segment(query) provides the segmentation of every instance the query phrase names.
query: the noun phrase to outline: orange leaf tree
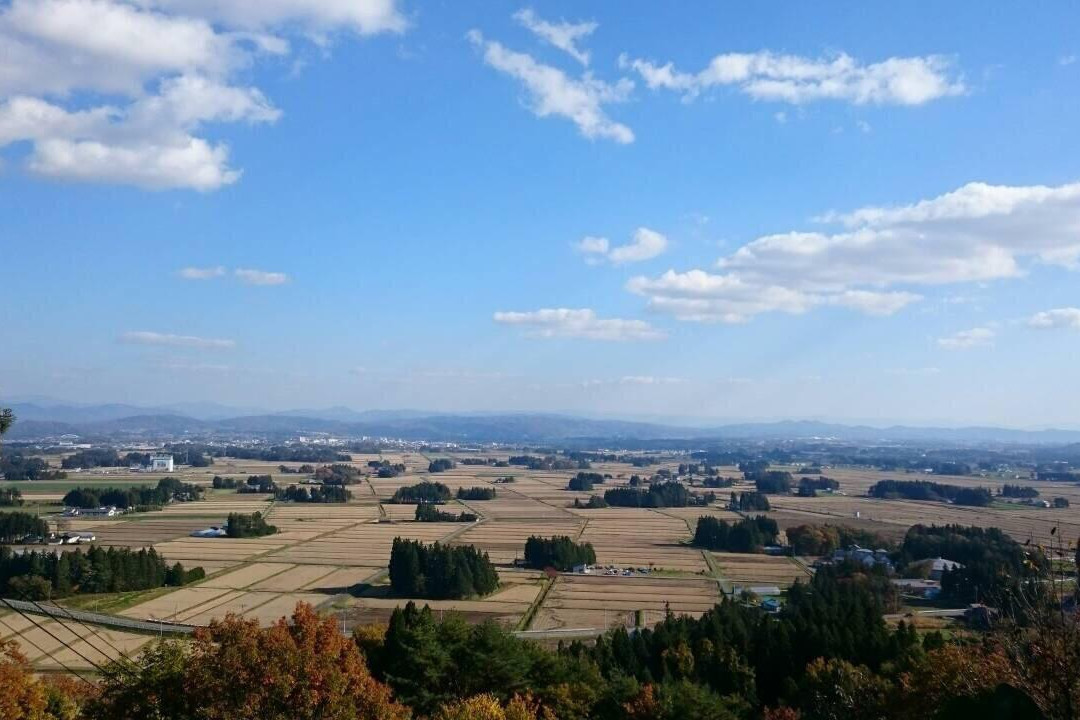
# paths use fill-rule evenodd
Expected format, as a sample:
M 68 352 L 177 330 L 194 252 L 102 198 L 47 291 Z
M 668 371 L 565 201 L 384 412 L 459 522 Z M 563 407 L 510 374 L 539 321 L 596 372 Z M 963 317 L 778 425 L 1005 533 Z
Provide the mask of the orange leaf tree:
M 45 720 L 49 717 L 46 713 L 46 696 L 43 686 L 32 675 L 25 658 L 18 650 L 14 643 L 0 641 L 0 718 L 7 720 Z
M 189 649 L 177 643 L 163 643 L 140 656 L 137 667 L 113 665 L 104 676 L 101 695 L 87 714 L 90 720 L 152 720 L 156 718 L 216 720 L 407 720 L 410 710 L 392 700 L 390 689 L 373 678 L 355 642 L 341 633 L 332 619 L 319 617 L 309 605 L 299 603 L 290 619 L 282 619 L 268 628 L 260 628 L 257 622 L 230 615 L 198 631 Z

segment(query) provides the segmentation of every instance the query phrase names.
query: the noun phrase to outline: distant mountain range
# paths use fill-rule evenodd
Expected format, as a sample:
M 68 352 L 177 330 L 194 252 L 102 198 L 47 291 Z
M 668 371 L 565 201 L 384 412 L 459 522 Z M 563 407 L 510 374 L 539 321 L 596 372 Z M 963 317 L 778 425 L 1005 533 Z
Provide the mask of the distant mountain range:
M 412 410 L 392 411 L 357 411 L 343 407 L 262 413 L 212 404 L 191 404 L 163 407 L 143 407 L 121 404 L 86 405 L 50 404 L 40 401 L 9 403 L 18 419 L 9 436 L 12 440 L 73 434 L 85 437 L 132 436 L 153 437 L 249 435 L 275 437 L 320 433 L 354 437 L 365 436 L 429 441 L 539 443 L 574 439 L 615 440 L 784 440 L 833 439 L 865 443 L 924 442 L 963 444 L 983 443 L 1060 444 L 1080 442 L 1080 430 L 1023 430 L 989 427 L 939 428 L 930 427 L 849 425 L 811 421 L 788 421 L 699 426 L 584 418 L 568 415 L 534 413 L 442 414 Z

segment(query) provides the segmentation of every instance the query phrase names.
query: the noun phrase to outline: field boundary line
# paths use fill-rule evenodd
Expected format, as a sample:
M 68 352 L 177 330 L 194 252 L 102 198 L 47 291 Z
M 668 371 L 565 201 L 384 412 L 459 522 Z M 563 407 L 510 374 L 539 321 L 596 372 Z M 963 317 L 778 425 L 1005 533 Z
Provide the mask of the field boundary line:
M 527 632 L 529 628 L 542 608 L 550 591 L 558 580 L 559 576 L 548 578 L 545 585 L 541 589 L 536 598 L 523 615 L 516 629 L 517 632 Z

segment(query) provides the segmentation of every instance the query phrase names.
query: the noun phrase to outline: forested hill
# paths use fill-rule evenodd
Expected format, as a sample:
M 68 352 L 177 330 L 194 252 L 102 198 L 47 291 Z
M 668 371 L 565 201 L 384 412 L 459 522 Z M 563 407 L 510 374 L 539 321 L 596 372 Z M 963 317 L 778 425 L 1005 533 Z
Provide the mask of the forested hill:
M 533 443 L 583 439 L 603 440 L 778 439 L 830 438 L 867 442 L 896 442 L 925 440 L 963 444 L 985 442 L 1036 444 L 1080 443 L 1080 430 L 1043 430 L 1031 431 L 988 427 L 944 428 L 895 426 L 884 428 L 805 421 L 730 424 L 707 427 L 585 418 L 567 415 L 531 413 L 475 414 L 426 414 L 416 411 L 374 411 L 358 412 L 343 408 L 223 417 L 197 417 L 165 409 L 119 405 L 97 406 L 48 406 L 16 403 L 12 406 L 19 421 L 9 434 L 12 440 L 71 434 L 83 436 L 138 435 L 289 434 L 322 432 L 345 436 L 393 437 L 412 440 Z M 217 414 L 228 408 L 217 407 Z

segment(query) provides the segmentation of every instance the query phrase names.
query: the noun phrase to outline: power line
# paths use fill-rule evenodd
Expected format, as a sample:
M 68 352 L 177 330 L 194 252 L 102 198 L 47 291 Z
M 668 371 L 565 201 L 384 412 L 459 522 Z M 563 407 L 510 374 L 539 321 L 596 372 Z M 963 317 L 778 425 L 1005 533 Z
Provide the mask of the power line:
M 89 646 L 108 660 L 113 660 L 108 652 L 102 651 L 101 648 L 90 641 L 90 637 L 96 637 L 104 642 L 108 647 L 116 651 L 121 658 L 131 664 L 132 668 L 137 666 L 133 659 L 129 656 L 120 648 L 109 641 L 108 638 L 96 632 L 84 622 L 80 620 L 67 608 L 53 603 L 48 608 L 64 612 L 69 618 L 83 627 L 87 632 L 89 636 L 82 638 Z M 63 627 L 67 628 L 59 618 L 54 615 L 52 617 L 58 621 Z M 41 605 L 35 602 L 34 604 L 44 611 Z
M 99 673 L 103 670 L 100 666 L 75 649 L 68 643 L 55 635 L 43 626 L 37 626 L 47 633 L 74 653 L 94 667 Z M 37 607 L 40 612 L 45 615 L 51 617 L 51 614 L 35 601 L 27 599 L 24 591 L 22 601 L 27 602 Z M 28 619 L 38 624 L 9 602 L 5 602 L 9 607 L 15 610 Z M 67 628 L 61 623 L 61 627 Z M 79 636 L 73 632 L 78 639 Z
M 82 656 L 64 641 L 56 636 L 50 631 L 38 623 L 33 618 L 17 607 L 5 599 L 0 598 L 2 603 L 28 621 L 36 627 L 55 639 L 76 654 Z M 49 651 L 38 645 L 38 648 L 43 650 L 50 658 L 67 671 L 77 677 L 85 683 L 92 686 L 94 685 L 77 671 L 70 667 Z M 96 668 L 100 670 L 96 665 L 84 657 L 83 659 L 90 663 Z M 17 634 L 20 638 L 23 633 Z

